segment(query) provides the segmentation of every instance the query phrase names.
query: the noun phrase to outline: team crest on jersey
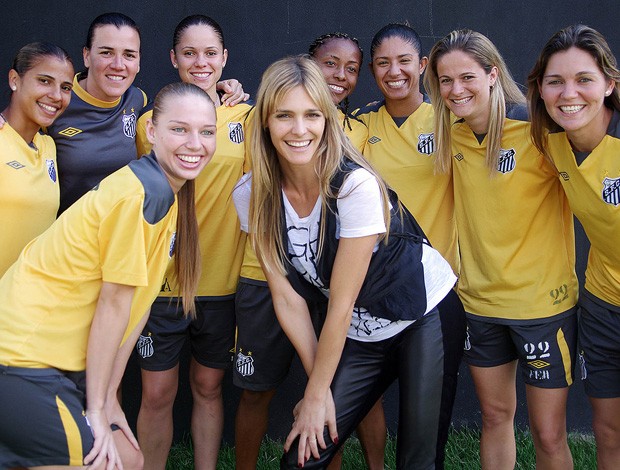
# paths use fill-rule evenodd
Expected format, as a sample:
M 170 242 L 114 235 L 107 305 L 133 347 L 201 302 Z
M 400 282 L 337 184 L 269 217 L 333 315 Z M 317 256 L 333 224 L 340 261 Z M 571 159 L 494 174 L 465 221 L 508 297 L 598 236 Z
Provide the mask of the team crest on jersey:
M 620 178 L 604 178 L 603 183 L 604 189 L 603 187 L 602 196 L 603 200 L 607 203 L 616 206 L 620 204 Z
M 432 154 L 434 151 L 434 133 L 429 133 L 425 134 L 420 134 L 418 137 L 418 143 L 417 148 L 420 153 L 428 155 Z
M 176 237 L 176 233 L 175 231 L 172 235 L 170 243 L 169 252 L 169 257 L 171 258 L 173 256 L 175 247 Z
M 515 157 L 516 153 L 514 149 L 507 149 L 509 150 L 500 149 L 500 153 L 498 163 L 497 170 L 502 173 L 507 173 L 513 171 L 516 165 Z
M 146 358 L 151 357 L 154 353 L 153 341 L 151 336 L 146 336 L 140 335 L 140 336 L 137 342 L 136 347 L 137 352 L 142 358 Z
M 123 129 L 124 135 L 129 138 L 133 139 L 136 135 L 136 121 L 137 123 L 136 115 L 133 113 L 129 114 L 122 115 Z
M 46 159 L 47 172 L 52 182 L 56 183 L 57 179 L 57 174 L 54 161 L 50 159 Z
M 240 352 L 237 354 L 236 367 L 238 372 L 243 376 L 248 376 L 253 375 L 254 371 L 254 360 L 252 356 L 244 354 Z
M 239 144 L 244 141 L 244 136 L 243 127 L 241 123 L 237 122 L 228 123 L 229 133 L 229 138 L 231 142 Z

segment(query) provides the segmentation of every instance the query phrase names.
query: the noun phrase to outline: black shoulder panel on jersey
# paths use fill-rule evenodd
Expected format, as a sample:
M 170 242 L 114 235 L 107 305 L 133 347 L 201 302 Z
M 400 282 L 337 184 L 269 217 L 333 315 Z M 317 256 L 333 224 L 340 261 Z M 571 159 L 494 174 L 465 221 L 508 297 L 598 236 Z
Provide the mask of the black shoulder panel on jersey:
M 363 107 L 358 110 L 355 114 L 355 116 L 358 116 L 362 114 L 366 114 L 372 112 L 376 112 L 385 104 L 385 100 L 383 99 L 381 100 L 380 100 L 369 103 Z
M 138 118 L 139 118 L 146 113 L 153 110 L 153 101 L 149 101 L 140 112 L 138 116 Z
M 614 109 L 610 123 L 607 130 L 607 134 L 611 136 L 616 138 L 620 138 L 620 111 Z
M 530 120 L 527 107 L 526 105 L 518 104 L 513 104 L 507 103 L 506 108 L 506 116 L 508 119 L 529 122 Z
M 130 168 L 143 185 L 145 195 L 143 211 L 145 220 L 150 224 L 156 224 L 167 214 L 170 208 L 174 203 L 175 197 L 171 187 L 163 171 L 157 162 L 154 153 L 148 155 L 129 163 Z

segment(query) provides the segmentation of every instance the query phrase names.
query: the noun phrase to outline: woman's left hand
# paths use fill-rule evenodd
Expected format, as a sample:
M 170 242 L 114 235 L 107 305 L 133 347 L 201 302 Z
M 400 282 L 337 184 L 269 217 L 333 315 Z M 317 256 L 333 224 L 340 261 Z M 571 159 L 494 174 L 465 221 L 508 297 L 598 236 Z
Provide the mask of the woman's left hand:
M 234 79 L 229 79 L 218 82 L 216 86 L 217 90 L 223 93 L 221 97 L 222 104 L 226 106 L 233 106 L 243 101 L 247 101 L 250 95 L 247 93 L 245 93 L 241 84 L 238 80 Z
M 335 409 L 331 393 L 329 391 L 323 399 L 316 400 L 305 398 L 300 401 L 296 406 L 294 410 L 295 421 L 284 445 L 284 449 L 287 453 L 295 439 L 299 436 L 298 453 L 298 464 L 302 467 L 311 455 L 318 459 L 320 457 L 319 448 L 325 449 L 326 445 L 323 432 L 326 424 L 331 438 L 334 443 L 338 441 L 336 429 Z

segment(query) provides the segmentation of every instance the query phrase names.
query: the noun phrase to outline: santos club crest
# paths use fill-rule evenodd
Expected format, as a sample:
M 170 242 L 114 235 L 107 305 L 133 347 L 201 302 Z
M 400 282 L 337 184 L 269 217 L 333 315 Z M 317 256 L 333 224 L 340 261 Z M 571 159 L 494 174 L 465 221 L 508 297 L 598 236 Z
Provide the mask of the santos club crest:
M 123 132 L 126 137 L 133 139 L 136 135 L 136 120 L 137 122 L 136 115 L 133 113 L 125 115 L 122 116 L 123 128 Z
M 237 354 L 236 367 L 238 372 L 243 376 L 251 376 L 254 372 L 254 358 L 250 355 L 246 355 L 240 352 Z
M 602 193 L 602 197 L 605 202 L 612 205 L 617 206 L 620 204 L 620 178 L 604 178 L 603 183 L 604 187 Z
M 46 159 L 46 165 L 48 174 L 52 182 L 56 183 L 57 179 L 57 174 L 54 160 L 48 159 Z
M 516 163 L 515 157 L 516 153 L 514 149 L 507 149 L 509 150 L 500 149 L 500 154 L 499 156 L 497 170 L 502 173 L 508 173 L 514 170 Z

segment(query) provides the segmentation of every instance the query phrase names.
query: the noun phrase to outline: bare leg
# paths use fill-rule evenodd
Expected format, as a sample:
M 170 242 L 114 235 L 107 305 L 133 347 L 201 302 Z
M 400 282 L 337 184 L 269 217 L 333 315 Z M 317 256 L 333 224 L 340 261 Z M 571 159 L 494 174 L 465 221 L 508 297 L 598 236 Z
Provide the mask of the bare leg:
M 494 367 L 482 367 L 470 366 L 470 371 L 474 382 L 482 413 L 482 433 L 480 446 L 482 470 L 491 469 L 495 470 L 514 469 L 516 462 L 516 446 L 514 434 L 514 418 L 516 410 L 516 374 L 517 360 L 506 364 Z
M 206 367 L 201 365 L 192 358 L 190 369 L 190 382 L 193 398 L 192 421 L 191 427 L 194 450 L 194 468 L 198 470 L 215 470 L 220 447 L 223 428 L 224 416 L 221 386 L 225 370 Z
M 529 421 L 536 452 L 536 469 L 548 469 L 569 470 L 573 468 L 572 456 L 568 447 L 566 427 L 566 407 L 568 392 L 568 387 L 556 389 L 547 389 L 526 385 L 526 389 Z
M 384 459 L 387 431 L 385 417 L 381 397 L 358 426 L 356 432 L 360 440 L 366 462 L 369 470 L 384 470 Z
M 237 410 L 235 422 L 235 448 L 236 464 L 235 468 L 238 470 L 255 470 L 262 440 L 267 430 L 269 413 L 269 405 L 275 393 L 275 390 L 259 391 L 242 390 L 240 401 Z
M 599 470 L 610 470 L 620 468 L 620 398 L 589 398 L 593 409 L 593 426 L 597 449 L 597 465 Z
M 151 470 L 165 470 L 166 463 L 173 436 L 173 406 L 178 387 L 178 365 L 173 368 L 165 371 L 150 371 L 142 370 L 142 399 L 137 421 L 137 435 L 144 457 L 144 468 Z

